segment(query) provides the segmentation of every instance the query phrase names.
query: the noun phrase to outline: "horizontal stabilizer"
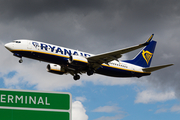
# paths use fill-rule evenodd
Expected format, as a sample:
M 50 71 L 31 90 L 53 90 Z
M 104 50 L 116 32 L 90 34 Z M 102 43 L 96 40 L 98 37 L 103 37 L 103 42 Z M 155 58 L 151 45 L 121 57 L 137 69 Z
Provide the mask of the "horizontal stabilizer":
M 172 66 L 174 64 L 170 64 L 166 65 L 158 66 L 154 67 L 144 68 L 143 71 L 146 72 L 152 72 L 166 67 Z

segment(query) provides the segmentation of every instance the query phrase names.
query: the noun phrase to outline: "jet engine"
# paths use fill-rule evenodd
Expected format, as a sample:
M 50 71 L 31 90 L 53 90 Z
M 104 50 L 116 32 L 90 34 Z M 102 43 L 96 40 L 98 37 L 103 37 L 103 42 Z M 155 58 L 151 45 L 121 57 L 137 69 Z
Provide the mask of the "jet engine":
M 73 55 L 69 57 L 68 62 L 69 63 L 76 66 L 82 66 L 87 64 L 88 62 L 88 61 L 85 57 Z
M 53 64 L 48 64 L 47 66 L 47 70 L 48 72 L 62 75 L 62 74 L 66 73 L 65 69 L 59 65 Z

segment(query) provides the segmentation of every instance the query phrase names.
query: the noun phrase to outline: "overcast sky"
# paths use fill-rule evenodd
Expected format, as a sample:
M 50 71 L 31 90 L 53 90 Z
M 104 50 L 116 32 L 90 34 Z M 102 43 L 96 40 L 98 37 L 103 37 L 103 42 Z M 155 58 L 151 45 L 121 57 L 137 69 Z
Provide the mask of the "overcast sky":
M 126 90 L 126 95 L 129 96 L 133 94 L 134 98 L 132 98 L 131 104 L 147 104 L 160 102 L 161 107 L 164 101 L 176 100 L 176 102 L 169 105 L 169 109 L 167 106 L 158 108 L 154 114 L 161 113 L 180 112 L 180 106 L 179 102 L 180 96 L 180 63 L 179 65 L 180 55 L 179 53 L 180 49 L 180 1 L 176 0 L 37 0 L 26 1 L 22 0 L 0 0 L 0 40 L 1 44 L 0 48 L 1 52 L 0 66 L 1 64 L 0 72 L 1 88 L 26 89 L 62 91 L 68 91 L 70 92 L 76 88 L 77 91 L 82 89 L 86 91 L 86 87 L 90 85 L 96 89 L 99 87 L 103 89 L 115 91 L 118 89 L 133 89 L 130 93 Z M 16 58 L 7 50 L 2 46 L 6 43 L 16 39 L 30 39 L 54 44 L 95 54 L 111 51 L 134 45 L 139 44 L 147 40 L 152 33 L 155 33 L 154 40 L 158 41 L 152 62 L 152 66 L 172 63 L 176 65 L 153 73 L 149 77 L 125 79 L 123 78 L 113 78 L 96 75 L 89 77 L 82 75 L 80 81 L 74 82 L 71 75 L 62 76 L 51 74 L 46 72 L 46 67 L 47 63 L 26 59 L 24 59 L 24 64 L 18 64 L 18 58 Z M 82 108 L 80 113 L 85 113 L 81 120 L 90 119 L 102 120 L 100 119 L 108 120 L 131 119 L 127 117 L 133 114 L 129 112 L 124 112 L 125 108 L 120 105 L 120 103 L 112 104 L 98 105 L 94 108 L 90 108 L 89 105 L 92 102 L 84 103 L 92 100 L 94 97 L 88 99 L 86 95 L 79 94 L 72 92 L 74 103 Z M 132 59 L 138 52 L 140 50 L 123 55 L 122 59 Z M 112 113 L 116 110 L 116 114 L 111 116 L 101 115 L 93 117 L 93 113 L 101 112 L 106 113 Z M 101 110 L 111 109 L 113 110 L 109 112 Z M 158 107 L 158 104 L 153 105 Z M 120 86 L 120 88 L 115 87 Z

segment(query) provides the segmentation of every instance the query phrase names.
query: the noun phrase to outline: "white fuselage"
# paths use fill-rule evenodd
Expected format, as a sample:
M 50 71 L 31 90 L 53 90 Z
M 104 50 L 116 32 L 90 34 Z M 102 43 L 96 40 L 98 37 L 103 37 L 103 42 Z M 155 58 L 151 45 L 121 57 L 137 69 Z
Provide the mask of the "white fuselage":
M 81 56 L 78 58 L 83 58 L 83 59 L 79 59 L 80 62 L 86 62 L 82 60 L 86 58 L 93 56 L 95 55 L 88 53 L 80 51 L 67 48 L 50 44 L 47 43 L 30 40 L 15 40 L 15 41 L 8 43 L 5 46 L 7 49 L 16 54 L 18 54 L 15 56 L 22 57 L 26 57 L 34 59 L 40 60 L 51 63 L 61 65 L 66 66 L 66 62 L 69 58 L 71 55 L 76 56 Z M 118 77 L 120 76 L 124 77 L 128 77 L 129 74 L 131 78 L 132 76 L 133 78 L 133 74 L 137 77 L 141 77 L 140 73 L 141 74 L 142 74 L 146 73 L 142 71 L 143 67 L 142 67 L 128 63 L 121 61 L 114 60 L 110 62 L 108 62 L 108 64 L 104 64 L 106 63 L 101 64 L 100 70 L 95 73 L 97 73 L 105 75 Z M 87 69 L 83 68 L 82 72 L 86 72 L 86 70 Z M 122 75 L 117 71 L 122 71 Z M 126 71 L 128 72 L 126 76 Z M 136 73 L 140 75 L 138 75 L 136 76 Z M 104 70 L 102 69 L 105 68 Z

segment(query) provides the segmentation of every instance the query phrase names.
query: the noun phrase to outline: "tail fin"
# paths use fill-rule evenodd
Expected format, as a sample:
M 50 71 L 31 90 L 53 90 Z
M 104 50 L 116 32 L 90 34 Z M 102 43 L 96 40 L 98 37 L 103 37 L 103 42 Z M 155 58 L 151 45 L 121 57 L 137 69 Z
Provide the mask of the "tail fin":
M 151 61 L 152 60 L 156 45 L 157 42 L 152 40 L 146 47 L 142 50 L 141 51 L 133 60 L 128 60 L 124 61 L 135 65 L 136 65 L 147 68 L 148 67 L 150 67 Z

